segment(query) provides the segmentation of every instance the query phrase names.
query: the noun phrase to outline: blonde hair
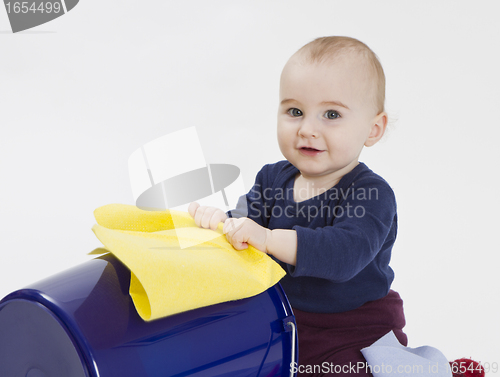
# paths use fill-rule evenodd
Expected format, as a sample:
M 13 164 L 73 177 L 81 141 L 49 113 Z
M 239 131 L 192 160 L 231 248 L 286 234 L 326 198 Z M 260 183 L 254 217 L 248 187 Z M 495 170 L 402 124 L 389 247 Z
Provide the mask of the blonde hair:
M 374 96 L 373 101 L 378 113 L 385 111 L 385 75 L 381 64 L 375 53 L 364 43 L 354 38 L 339 36 L 320 37 L 305 45 L 297 51 L 295 55 L 299 55 L 306 58 L 310 63 L 320 63 L 326 61 L 334 61 L 338 58 L 352 54 L 355 54 L 363 59 L 367 66 L 370 76 L 374 78 Z

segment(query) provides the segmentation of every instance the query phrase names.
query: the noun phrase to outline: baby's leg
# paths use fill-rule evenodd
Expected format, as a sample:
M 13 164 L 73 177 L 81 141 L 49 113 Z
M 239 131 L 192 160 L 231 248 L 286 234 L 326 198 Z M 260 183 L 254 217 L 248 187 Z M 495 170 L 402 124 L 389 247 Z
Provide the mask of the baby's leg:
M 299 358 L 298 377 L 331 376 L 372 377 L 370 370 L 360 350 L 369 346 L 392 330 L 402 345 L 407 345 L 407 339 L 402 329 L 405 324 L 402 301 L 396 292 L 392 291 L 385 297 L 365 304 L 360 308 L 344 313 L 334 313 L 328 314 L 303 312 L 294 308 L 294 313 L 296 317 L 299 341 Z

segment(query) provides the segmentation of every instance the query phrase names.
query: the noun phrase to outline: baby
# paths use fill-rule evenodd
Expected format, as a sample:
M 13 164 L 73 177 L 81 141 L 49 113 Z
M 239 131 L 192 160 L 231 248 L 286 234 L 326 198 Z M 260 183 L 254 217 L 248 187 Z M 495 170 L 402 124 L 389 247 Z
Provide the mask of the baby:
M 397 293 L 390 288 L 394 275 L 389 263 L 397 231 L 396 197 L 387 182 L 358 160 L 363 147 L 375 145 L 383 137 L 387 123 L 387 115 L 384 109 L 385 93 L 385 76 L 377 57 L 364 43 L 349 37 L 323 37 L 310 42 L 294 54 L 285 65 L 281 77 L 277 129 L 280 149 L 286 160 L 264 166 L 257 175 L 254 185 L 243 201 L 243 207 L 226 213 L 217 208 L 200 206 L 195 202 L 190 204 L 189 212 L 199 227 L 215 229 L 219 222 L 224 222 L 223 232 L 235 249 L 241 250 L 251 245 L 274 258 L 287 272 L 281 283 L 294 310 L 299 336 L 299 365 L 295 367 L 299 376 L 324 375 L 369 376 L 361 350 L 392 330 L 403 345 L 408 343 L 402 329 L 405 324 L 402 301 Z M 247 217 L 236 217 L 242 211 Z

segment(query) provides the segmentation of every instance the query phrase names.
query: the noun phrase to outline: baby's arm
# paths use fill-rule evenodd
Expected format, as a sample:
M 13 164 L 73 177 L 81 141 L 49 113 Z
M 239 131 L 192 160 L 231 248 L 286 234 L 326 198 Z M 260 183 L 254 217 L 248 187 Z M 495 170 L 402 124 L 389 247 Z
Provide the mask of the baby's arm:
M 267 252 L 279 260 L 290 265 L 296 266 L 297 250 L 297 233 L 295 230 L 281 229 L 277 229 L 271 230 L 267 229 L 269 235 L 267 245 Z
M 297 235 L 295 230 L 281 229 L 270 230 L 258 224 L 251 219 L 245 217 L 243 218 L 230 218 L 225 221 L 223 231 L 229 241 L 235 249 L 239 250 L 246 249 L 249 244 L 262 251 L 273 256 L 281 261 L 291 265 L 295 265 L 297 252 Z
M 220 209 L 213 207 L 204 206 L 200 206 L 197 202 L 193 202 L 189 205 L 188 210 L 189 214 L 193 217 L 195 222 L 197 226 L 204 228 L 209 228 L 213 230 L 216 230 L 220 222 L 224 222 L 228 218 L 226 214 Z
M 214 207 L 200 206 L 197 202 L 193 202 L 188 206 L 188 211 L 194 219 L 197 226 L 216 230 L 219 223 L 224 222 L 223 232 L 225 233 L 228 240 L 238 251 L 247 248 L 249 244 L 266 253 L 267 253 L 288 264 L 295 265 L 297 249 L 297 238 L 295 230 L 290 230 L 280 229 L 270 230 L 245 217 L 228 219 L 227 215 L 220 209 Z
M 275 229 L 270 231 L 267 227 L 270 214 L 267 212 L 265 200 L 266 198 L 265 191 L 273 185 L 272 181 L 286 164 L 282 162 L 277 164 L 265 165 L 257 175 L 255 183 L 251 190 L 238 201 L 237 208 L 229 212 L 230 219 L 222 210 L 211 207 L 201 207 L 195 202 L 191 203 L 188 210 L 197 225 L 206 228 L 216 229 L 219 222 L 224 222 L 224 232 L 228 240 L 236 250 L 241 250 L 247 248 L 249 244 L 262 251 L 267 253 L 288 264 L 295 265 L 297 250 L 297 231 L 287 229 Z
M 386 269 L 390 259 L 391 251 L 397 232 L 397 215 L 395 198 L 391 188 L 385 183 L 368 179 L 362 179 L 357 181 L 351 192 L 334 207 L 337 211 L 332 225 L 313 227 L 294 226 L 293 228 L 297 233 L 297 258 L 295 267 L 288 270 L 292 277 L 306 276 L 321 278 L 337 282 L 343 282 L 348 281 L 365 269 L 377 257 L 377 261 L 370 268 Z M 375 194 L 371 198 L 366 196 L 370 189 L 375 189 Z

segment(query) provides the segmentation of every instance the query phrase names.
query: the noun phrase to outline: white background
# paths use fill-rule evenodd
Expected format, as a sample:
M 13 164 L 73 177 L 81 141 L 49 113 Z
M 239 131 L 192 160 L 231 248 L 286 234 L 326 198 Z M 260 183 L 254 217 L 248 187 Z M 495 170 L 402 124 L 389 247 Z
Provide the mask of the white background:
M 83 0 L 67 15 L 25 32 L 12 35 L 5 10 L 0 10 L 0 296 L 92 258 L 85 254 L 101 245 L 92 232 L 94 208 L 111 203 L 133 204 L 127 169 L 128 156 L 143 144 L 178 129 L 196 125 L 207 163 L 231 163 L 241 168 L 247 190 L 262 165 L 283 159 L 275 137 L 279 74 L 288 57 L 305 43 L 324 35 L 346 35 L 365 41 L 379 56 L 387 75 L 387 107 L 393 124 L 382 142 L 362 153 L 361 160 L 393 185 L 399 205 L 399 235 L 393 251 L 394 286 L 404 299 L 410 347 L 429 345 L 439 348 L 449 360 L 465 356 L 488 362 L 500 362 L 499 285 L 499 204 L 498 193 L 500 78 L 500 38 L 499 7 L 497 1 L 177 1 Z

